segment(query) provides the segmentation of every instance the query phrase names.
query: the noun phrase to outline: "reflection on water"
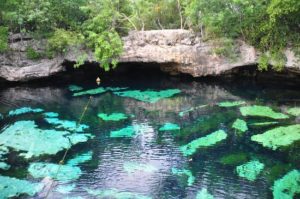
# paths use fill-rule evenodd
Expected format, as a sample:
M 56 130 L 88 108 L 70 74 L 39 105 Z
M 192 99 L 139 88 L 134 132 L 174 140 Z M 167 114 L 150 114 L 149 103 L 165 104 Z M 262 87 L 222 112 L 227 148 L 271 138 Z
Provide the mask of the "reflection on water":
M 248 104 L 258 104 L 270 106 L 278 111 L 283 111 L 288 107 L 300 106 L 300 92 L 296 89 L 267 87 L 263 88 L 251 84 L 247 85 L 195 82 L 197 81 L 181 82 L 177 80 L 164 79 L 160 81 L 140 82 L 124 81 L 108 83 L 104 86 L 121 87 L 129 87 L 129 89 L 181 89 L 181 93 L 170 98 L 163 99 L 155 103 L 148 103 L 118 96 L 110 92 L 94 95 L 82 122 L 91 126 L 86 132 L 95 135 L 93 139 L 73 147 L 67 155 L 67 159 L 74 158 L 76 154 L 93 151 L 93 159 L 79 165 L 82 171 L 80 178 L 64 184 L 73 186 L 70 191 L 61 193 L 54 187 L 49 198 L 69 198 L 73 197 L 96 198 L 86 190 L 114 190 L 112 192 L 116 197 L 118 192 L 130 192 L 142 196 L 146 196 L 154 198 L 196 198 L 197 192 L 205 188 L 212 195 L 216 198 L 272 198 L 272 188 L 274 181 L 293 169 L 300 169 L 300 146 L 298 142 L 283 150 L 271 151 L 250 140 L 251 135 L 257 134 L 279 125 L 299 123 L 299 118 L 292 117 L 272 126 L 252 127 L 242 135 L 238 134 L 231 126 L 236 119 L 241 117 L 238 107 L 222 108 L 215 104 L 224 101 L 244 101 Z M 71 92 L 68 88 L 69 84 L 57 86 L 36 86 L 32 87 L 22 86 L 11 87 L 0 90 L 0 113 L 5 115 L 11 110 L 21 107 L 29 106 L 59 113 L 61 118 L 74 121 L 78 120 L 90 96 L 73 97 Z M 257 159 L 265 164 L 265 169 L 254 182 L 238 176 L 235 170 L 237 165 L 224 164 L 220 162 L 221 157 L 235 153 L 243 153 L 248 160 Z M 63 154 L 62 152 L 55 155 L 26 160 L 17 156 L 18 152 L 9 154 L 8 161 L 12 167 L 7 171 L 0 170 L 0 174 L 36 182 L 42 181 L 31 177 L 27 171 L 30 162 L 45 162 L 58 163 Z M 211 147 L 198 149 L 192 157 L 184 157 L 179 147 L 196 139 L 220 129 L 224 130 L 228 135 L 227 139 Z M 40 125 L 48 128 L 41 114 L 32 113 L 0 120 L 0 130 L 19 120 L 34 120 Z M 111 138 L 109 132 L 129 126 L 139 125 L 143 127 L 143 132 L 128 138 Z M 122 113 L 133 116 L 126 120 L 109 122 L 104 121 L 97 117 L 98 113 Z M 187 175 L 172 175 L 172 168 L 190 170 L 196 181 L 189 187 Z M 177 124 L 181 127 L 181 131 L 157 131 L 166 122 Z M 196 109 L 180 118 L 179 112 L 201 105 L 209 105 L 202 108 Z M 265 118 L 246 118 L 247 123 L 273 121 Z M 130 172 L 123 168 L 133 163 L 143 166 Z M 97 85 L 76 83 L 86 89 L 95 87 Z

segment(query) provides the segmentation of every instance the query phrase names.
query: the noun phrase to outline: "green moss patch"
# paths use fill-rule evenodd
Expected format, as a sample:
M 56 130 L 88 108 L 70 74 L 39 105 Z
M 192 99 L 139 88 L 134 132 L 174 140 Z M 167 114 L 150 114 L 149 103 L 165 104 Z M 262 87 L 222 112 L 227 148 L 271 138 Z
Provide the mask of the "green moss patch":
M 197 196 L 196 194 L 196 199 L 214 199 L 213 195 L 210 194 L 206 188 L 201 189 L 203 190 L 198 191 Z
M 220 160 L 220 163 L 224 165 L 236 166 L 244 163 L 248 161 L 248 157 L 246 153 L 233 153 L 235 154 L 231 154 L 223 156 Z
M 128 88 L 111 87 L 109 87 L 103 88 L 105 87 L 100 87 L 98 88 L 92 89 L 79 92 L 74 93 L 73 96 L 91 95 L 95 95 L 104 93 L 108 91 L 112 91 L 113 92 L 126 89 Z
M 146 196 L 136 193 L 124 191 L 121 191 L 117 189 L 112 189 L 98 190 L 86 189 L 87 192 L 91 195 L 96 196 L 96 198 L 104 198 L 121 199 L 151 199 L 151 197 Z
M 298 117 L 296 116 L 300 116 L 300 107 L 292 107 L 294 108 L 289 108 L 287 111 L 288 114 L 292 115 Z
M 18 121 L 13 124 L 4 130 L 0 135 L 0 145 L 14 149 L 16 151 L 22 151 L 21 155 L 26 158 L 37 157 L 42 155 L 46 155 L 55 154 L 58 152 L 68 148 L 77 143 L 87 141 L 91 135 L 89 134 L 82 134 L 81 139 L 75 139 L 80 135 L 75 133 L 71 134 L 67 131 L 45 130 L 38 128 L 34 121 Z
M 62 120 L 61 120 L 57 118 L 45 118 L 46 122 L 50 123 L 48 124 L 56 125 L 56 128 L 61 128 L 65 129 L 69 131 L 82 132 L 86 129 L 90 128 L 89 127 L 88 125 L 82 124 L 78 125 L 76 121 Z
M 168 98 L 173 96 L 181 92 L 179 89 L 166 89 L 168 90 L 156 91 L 151 90 L 143 91 L 137 90 L 123 91 L 115 92 L 113 93 L 119 96 L 132 98 L 137 100 L 145 102 L 154 103 L 164 98 Z
M 180 130 L 180 126 L 176 124 L 172 123 L 165 123 L 161 128 L 160 126 L 159 131 L 167 131 Z
M 236 170 L 239 176 L 245 178 L 250 181 L 255 181 L 257 177 L 261 172 L 264 168 L 264 164 L 259 162 L 260 161 L 254 160 L 252 161 L 251 161 L 242 165 L 236 167 Z
M 38 108 L 34 108 L 36 109 L 29 107 L 24 107 L 14 110 L 9 111 L 8 115 L 10 116 L 14 116 L 23 114 L 28 113 L 39 113 L 44 111 L 45 110 Z
M 266 117 L 274 119 L 285 119 L 289 118 L 288 116 L 282 113 L 280 113 L 273 111 L 270 107 L 264 106 L 259 106 L 255 105 L 253 106 L 248 106 L 242 107 L 241 106 L 240 111 L 243 116 L 249 116 L 262 117 Z
M 233 128 L 241 132 L 245 132 L 249 129 L 248 128 L 247 124 L 244 120 L 238 119 L 233 123 L 232 128 Z
M 300 193 L 300 172 L 297 170 L 292 170 L 284 176 L 274 182 L 273 191 L 273 198 L 276 199 L 293 199 L 295 195 Z
M 261 126 L 265 126 L 277 124 L 279 123 L 275 121 L 273 122 L 258 122 L 252 123 L 249 125 L 254 126 L 259 126 L 257 127 Z
M 105 121 L 118 121 L 123 120 L 129 118 L 123 113 L 113 113 L 109 115 L 104 113 L 100 113 L 99 112 L 98 117 Z
M 201 106 L 193 107 L 192 108 L 179 112 L 179 116 L 182 117 L 190 112 L 203 108 L 207 107 L 209 105 L 199 105 Z
M 50 163 L 37 162 L 35 163 L 31 163 L 28 169 L 28 171 L 32 177 L 37 178 L 41 178 L 50 177 L 53 179 L 63 182 L 67 182 L 69 181 L 78 179 L 82 173 L 80 168 L 76 166 L 62 165 Z
M 115 131 L 111 131 L 110 133 L 110 137 L 113 138 L 129 137 L 133 137 L 141 133 L 147 132 L 149 130 L 147 126 L 139 124 L 135 124 L 137 125 L 131 125 L 121 129 Z
M 257 142 L 261 144 L 265 147 L 275 150 L 280 147 L 288 146 L 292 144 L 294 142 L 300 140 L 300 124 L 296 124 L 296 125 L 285 126 L 283 127 L 279 127 L 269 130 L 262 134 L 254 135 L 251 138 L 251 140 Z
M 188 186 L 192 186 L 195 181 L 195 178 L 190 170 L 184 169 L 182 169 L 172 168 L 172 174 L 182 176 L 184 175 L 188 177 L 187 182 Z
M 43 185 L 35 183 L 32 183 L 25 180 L 21 180 L 14 178 L 4 176 L 0 176 L 0 198 L 9 198 L 18 197 L 24 194 L 28 195 L 33 197 L 35 194 L 42 190 L 43 186 Z
M 59 116 L 59 114 L 54 112 L 47 112 L 43 114 L 45 117 L 50 118 L 54 118 Z
M 123 167 L 126 172 L 130 173 L 139 172 L 143 172 L 152 173 L 158 171 L 158 169 L 152 165 L 148 164 L 141 163 L 135 162 L 128 162 L 124 163 Z
M 241 101 L 223 101 L 225 102 L 221 102 L 217 104 L 218 106 L 223 107 L 233 107 L 242 105 L 246 103 L 247 102 Z
M 222 130 L 218 130 L 204 137 L 199 138 L 195 140 L 194 140 L 186 145 L 180 147 L 180 149 L 183 153 L 185 157 L 186 156 L 194 154 L 197 150 L 199 148 L 204 147 L 208 147 L 212 146 L 221 141 L 227 138 L 227 134 Z
M 76 156 L 75 158 L 71 159 L 67 162 L 67 165 L 72 166 L 78 166 L 80 164 L 90 161 L 92 158 L 93 153 L 92 151 L 88 151 L 88 152 L 77 155 Z

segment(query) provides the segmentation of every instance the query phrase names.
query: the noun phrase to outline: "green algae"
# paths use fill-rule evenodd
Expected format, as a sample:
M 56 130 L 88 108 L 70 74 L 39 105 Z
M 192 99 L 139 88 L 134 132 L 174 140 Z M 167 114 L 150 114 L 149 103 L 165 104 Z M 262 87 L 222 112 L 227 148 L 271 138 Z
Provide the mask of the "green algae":
M 274 182 L 273 191 L 273 198 L 276 199 L 293 199 L 295 195 L 300 193 L 300 172 L 297 170 L 292 170 L 284 176 Z
M 223 107 L 233 107 L 242 105 L 246 103 L 247 102 L 241 101 L 224 101 L 226 102 L 221 102 L 217 104 L 218 106 Z
M 242 107 L 241 106 L 240 111 L 243 116 L 253 116 L 262 117 L 266 117 L 274 119 L 285 119 L 289 118 L 288 116 L 282 113 L 280 113 L 273 111 L 270 107 L 264 106 L 259 106 L 255 105 L 253 106 L 248 106 Z
M 245 178 L 250 181 L 255 181 L 257 177 L 261 172 L 264 168 L 264 164 L 256 160 L 255 160 L 248 162 L 242 165 L 236 167 L 236 170 L 239 176 Z
M 288 146 L 292 144 L 294 142 L 300 140 L 300 124 L 295 124 L 297 125 L 294 125 L 279 127 L 269 130 L 262 134 L 254 135 L 251 138 L 251 140 L 257 142 L 261 144 L 265 147 L 275 150 L 280 147 Z
M 97 197 L 98 198 L 103 199 L 107 198 L 114 199 L 151 199 L 151 197 L 146 196 L 136 193 L 124 191 L 121 191 L 117 189 L 113 189 L 99 190 L 86 189 L 86 190 L 89 194 Z
M 111 131 L 110 133 L 110 137 L 113 138 L 129 137 L 133 137 L 145 132 L 148 130 L 148 127 L 140 124 L 134 124 L 136 125 L 131 125 L 121 129 L 115 131 Z
M 26 194 L 30 196 L 33 196 L 42 190 L 43 186 L 42 184 L 34 183 L 28 182 L 30 181 L 22 180 L 18 179 L 4 176 L 0 176 L 0 198 L 7 198 L 18 197 L 24 194 Z
M 193 107 L 192 108 L 179 112 L 179 116 L 182 117 L 188 113 L 196 110 L 199 109 L 207 107 L 209 105 L 199 105 L 201 106 Z
M 83 88 L 79 86 L 75 85 L 69 85 L 68 89 L 73 92 L 75 91 L 79 91 L 84 89 Z
M 62 120 L 61 120 L 57 118 L 45 118 L 46 122 L 50 123 L 48 124 L 56 125 L 56 128 L 63 128 L 70 131 L 81 132 L 85 131 L 84 130 L 89 128 L 89 126 L 84 124 L 80 124 L 78 125 L 76 121 Z
M 126 173 L 142 172 L 152 173 L 158 171 L 158 169 L 152 165 L 148 164 L 141 163 L 135 162 L 125 162 L 123 166 L 124 171 L 128 172 Z
M 82 134 L 81 139 L 76 139 L 73 143 L 69 140 L 73 140 L 79 136 L 75 133 L 71 134 L 67 131 L 45 130 L 37 128 L 37 126 L 34 121 L 18 121 L 13 124 L 5 129 L 0 135 L 0 145 L 12 148 L 16 151 L 26 152 L 19 155 L 24 156 L 26 158 L 37 157 L 43 155 L 51 155 L 55 154 L 60 151 L 70 148 L 72 144 L 78 144 L 76 143 L 87 141 L 90 135 L 91 134 Z
M 56 191 L 62 194 L 68 194 L 75 189 L 76 185 L 75 184 L 71 184 L 69 185 L 59 185 L 56 189 Z
M 180 126 L 178 124 L 170 123 L 165 123 L 161 128 L 160 126 L 159 131 L 167 131 L 180 130 Z
M 34 109 L 30 107 L 24 107 L 14 110 L 9 111 L 8 115 L 11 116 L 15 116 L 27 113 L 39 113 L 45 111 L 42 109 L 38 108 Z
M 63 182 L 66 182 L 78 179 L 81 175 L 82 173 L 80 168 L 76 166 L 63 165 L 50 163 L 36 162 L 35 163 L 31 163 L 28 169 L 28 171 L 32 177 L 37 178 L 42 178 L 49 177 L 56 180 Z
M 123 113 L 113 113 L 109 115 L 104 113 L 100 113 L 99 112 L 98 117 L 105 121 L 118 121 L 123 120 L 129 118 Z
M 80 164 L 90 161 L 92 158 L 93 153 L 92 151 L 88 151 L 88 152 L 77 155 L 72 159 L 70 159 L 67 163 L 67 165 L 72 166 L 78 166 Z
M 188 177 L 187 182 L 188 186 L 192 186 L 195 181 L 195 178 L 190 170 L 184 169 L 182 169 L 172 168 L 172 174 L 178 175 L 183 176 L 181 175 L 186 175 Z
M 232 128 L 233 128 L 241 132 L 246 132 L 248 129 L 247 123 L 243 120 L 239 119 L 236 119 L 232 126 Z
M 59 116 L 59 114 L 54 112 L 47 112 L 43 114 L 44 116 L 50 118 L 54 118 Z
M 206 188 L 203 188 L 200 192 L 199 190 L 196 196 L 196 199 L 214 199 L 213 195 L 210 194 Z
M 79 92 L 74 93 L 73 96 L 91 95 L 95 95 L 104 93 L 110 91 L 114 92 L 122 90 L 127 89 L 126 87 L 122 88 L 116 87 L 109 87 L 103 88 L 105 87 L 100 87 L 98 88 L 92 89 Z
M 207 147 L 212 146 L 221 141 L 227 138 L 227 134 L 222 130 L 218 130 L 204 137 L 199 138 L 185 145 L 180 147 L 180 149 L 183 153 L 185 157 L 186 156 L 194 154 L 197 150 L 199 148 L 203 147 Z
M 6 163 L 4 162 L 8 159 L 4 157 L 4 156 L 8 154 L 9 151 L 7 147 L 3 146 L 0 146 L 0 169 L 5 170 L 6 170 L 10 169 L 10 165 L 9 165 Z
M 135 99 L 141 101 L 145 102 L 154 103 L 164 98 L 168 98 L 173 96 L 181 92 L 179 89 L 166 89 L 168 90 L 156 91 L 150 90 L 144 91 L 136 90 L 124 91 L 114 92 L 114 94 L 115 94 L 122 97 L 127 97 Z
M 300 107 L 292 107 L 294 108 L 289 108 L 287 111 L 288 114 L 292 115 L 298 117 L 296 116 L 300 116 Z
M 242 153 L 243 152 L 239 153 L 235 153 L 223 156 L 220 160 L 220 163 L 224 165 L 235 166 L 242 164 L 248 161 L 248 157 L 246 153 Z
M 279 123 L 275 121 L 271 122 L 257 122 L 249 124 L 252 126 L 265 126 L 277 124 Z
M 113 131 L 110 132 L 110 137 L 112 138 L 127 137 L 133 137 L 135 135 L 135 131 L 133 126 L 128 126 L 119 130 Z

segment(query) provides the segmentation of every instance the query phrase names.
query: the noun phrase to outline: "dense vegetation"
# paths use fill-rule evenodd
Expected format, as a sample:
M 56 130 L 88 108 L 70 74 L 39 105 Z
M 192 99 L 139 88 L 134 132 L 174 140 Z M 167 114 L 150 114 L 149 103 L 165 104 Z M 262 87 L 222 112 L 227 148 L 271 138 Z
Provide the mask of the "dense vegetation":
M 260 60 L 260 69 L 267 69 L 268 63 L 271 59 L 275 69 L 281 69 L 286 61 L 283 51 L 286 47 L 292 47 L 296 53 L 300 55 L 300 0 L 294 0 L 176 0 L 62 0 L 33 0 L 29 1 L 17 0 L 1 0 L 0 5 L 0 54 L 8 50 L 8 32 L 30 34 L 37 38 L 47 39 L 47 50 L 43 53 L 34 52 L 34 48 L 27 49 L 28 58 L 37 59 L 43 56 L 53 57 L 58 53 L 65 53 L 71 46 L 80 45 L 93 50 L 96 60 L 100 62 L 105 69 L 109 70 L 110 62 L 114 68 L 117 63 L 117 57 L 122 51 L 122 42 L 120 38 L 130 30 L 169 29 L 181 28 L 193 30 L 200 33 L 204 39 L 212 39 L 221 38 L 225 43 L 225 47 L 232 48 L 232 39 L 242 39 L 258 48 L 262 53 Z M 216 52 L 228 56 L 232 54 L 227 49 L 222 49 Z M 78 58 L 80 64 L 84 59 L 84 55 Z

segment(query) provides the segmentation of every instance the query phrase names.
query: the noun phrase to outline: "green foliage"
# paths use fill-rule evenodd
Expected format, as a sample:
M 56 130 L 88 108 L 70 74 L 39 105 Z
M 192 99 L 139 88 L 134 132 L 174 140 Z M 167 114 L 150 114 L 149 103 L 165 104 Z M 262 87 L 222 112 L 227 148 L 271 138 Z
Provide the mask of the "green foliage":
M 228 58 L 229 58 L 230 61 L 235 61 L 237 58 L 236 48 L 235 44 L 233 40 L 228 38 L 222 38 L 217 40 L 216 41 L 215 39 L 214 44 L 216 47 L 214 47 L 213 52 L 214 53 L 217 55 L 222 56 Z
M 248 161 L 248 157 L 247 154 L 243 153 L 234 153 L 232 154 L 227 155 L 223 156 L 220 160 L 220 163 L 224 165 L 236 166 L 240 164 L 242 164 Z
M 7 51 L 8 49 L 8 27 L 2 26 L 0 26 L 0 53 L 3 53 Z
M 254 105 L 252 106 L 248 106 L 242 107 L 241 106 L 240 111 L 243 116 L 249 116 L 262 117 L 266 117 L 274 119 L 286 119 L 290 117 L 286 115 L 285 114 L 273 111 L 270 107 L 266 106 L 262 106 Z
M 27 47 L 26 51 L 26 55 L 28 59 L 35 60 L 42 58 L 43 54 L 42 56 L 42 53 L 37 52 L 34 48 L 30 47 Z

